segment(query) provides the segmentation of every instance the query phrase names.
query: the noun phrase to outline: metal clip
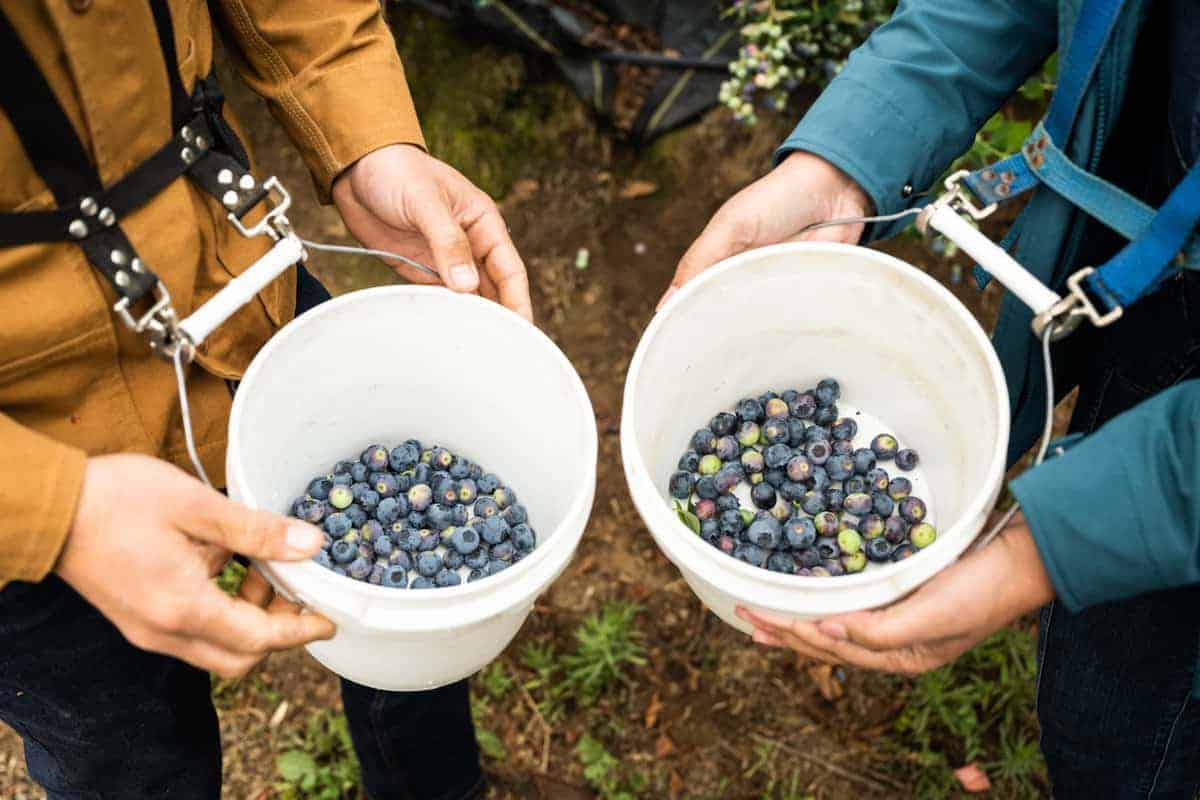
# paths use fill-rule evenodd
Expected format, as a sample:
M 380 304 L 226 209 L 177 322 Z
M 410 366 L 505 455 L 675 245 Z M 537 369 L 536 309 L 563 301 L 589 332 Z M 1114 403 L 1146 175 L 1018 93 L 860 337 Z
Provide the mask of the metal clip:
M 924 208 L 916 221 L 916 226 L 924 235 L 928 231 L 927 220 L 934 210 L 943 207 L 948 207 L 960 214 L 966 214 L 976 221 L 984 219 L 994 212 L 999 204 L 993 203 L 983 208 L 979 208 L 975 203 L 971 194 L 962 184 L 962 179 L 971 174 L 969 170 L 960 170 L 947 177 L 944 183 L 946 191 L 935 200 Z
M 262 188 L 266 190 L 268 199 L 273 190 L 279 198 L 260 220 L 248 229 L 233 213 L 227 213 L 227 218 L 244 237 L 249 238 L 264 234 L 277 242 L 293 230 L 285 214 L 290 207 L 291 199 L 290 195 L 274 175 L 262 183 Z
M 1123 307 L 1117 306 L 1102 315 L 1084 288 L 1084 280 L 1097 271 L 1092 267 L 1085 267 L 1072 274 L 1066 281 L 1068 292 L 1065 297 L 1032 320 L 1032 327 L 1035 334 L 1040 337 L 1048 325 L 1053 325 L 1051 340 L 1056 341 L 1065 337 L 1075 330 L 1083 319 L 1087 319 L 1096 327 L 1104 327 L 1118 320 L 1123 314 Z
M 131 331 L 146 338 L 154 352 L 165 360 L 172 360 L 178 352 L 182 353 L 184 359 L 190 362 L 194 355 L 194 347 L 190 339 L 179 327 L 179 319 L 172 305 L 170 295 L 164 284 L 160 280 L 153 288 L 154 302 L 146 312 L 136 319 L 130 311 L 130 298 L 121 298 L 113 307 L 113 311 Z

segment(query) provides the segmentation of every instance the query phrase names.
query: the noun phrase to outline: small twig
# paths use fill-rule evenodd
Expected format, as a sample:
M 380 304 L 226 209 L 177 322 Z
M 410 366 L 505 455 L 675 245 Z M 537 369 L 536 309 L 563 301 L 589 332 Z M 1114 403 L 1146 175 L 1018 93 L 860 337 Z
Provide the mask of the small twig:
M 876 790 L 885 792 L 889 789 L 902 792 L 906 791 L 909 787 L 887 778 L 870 778 L 864 775 L 853 772 L 828 761 L 814 757 L 800 749 L 791 746 L 785 742 L 770 739 L 761 735 L 755 734 L 751 737 L 763 743 L 775 744 L 781 749 L 815 767 L 823 769 L 847 780 L 864 785 Z
M 524 699 L 530 708 L 532 713 L 542 726 L 543 732 L 543 743 L 540 770 L 541 774 L 547 774 L 549 757 L 550 742 L 552 730 L 549 724 L 539 710 L 536 703 L 523 683 L 519 682 L 517 684 L 521 691 Z

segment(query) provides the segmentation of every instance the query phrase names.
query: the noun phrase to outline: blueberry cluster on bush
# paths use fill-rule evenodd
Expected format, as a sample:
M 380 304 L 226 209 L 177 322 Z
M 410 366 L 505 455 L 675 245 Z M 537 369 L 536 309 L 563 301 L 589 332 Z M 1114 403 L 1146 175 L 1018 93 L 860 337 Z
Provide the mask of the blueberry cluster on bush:
M 333 572 L 356 580 L 393 588 L 426 588 L 451 586 L 491 576 L 520 561 L 536 548 L 537 539 L 524 506 L 518 503 L 515 492 L 495 475 L 472 462 L 441 447 L 423 448 L 419 440 L 411 439 L 389 450 L 382 445 L 371 445 L 355 460 L 339 461 L 330 473 L 312 479 L 304 494 L 292 502 L 291 515 L 324 528 L 326 545 L 312 560 Z
M 936 530 L 926 519 L 926 502 L 912 494 L 912 482 L 902 475 L 892 476 L 883 465 L 890 462 L 901 471 L 912 471 L 920 461 L 916 450 L 902 448 L 895 437 L 884 432 L 866 442 L 853 418 L 839 416 L 840 385 L 830 377 L 807 391 L 789 390 L 741 400 L 734 409 L 716 414 L 706 427 L 696 431 L 668 484 L 680 519 L 712 546 L 749 564 L 777 572 L 808 576 L 836 576 L 863 571 L 867 564 L 904 560 L 936 540 Z M 744 508 L 734 490 L 749 483 L 752 509 Z

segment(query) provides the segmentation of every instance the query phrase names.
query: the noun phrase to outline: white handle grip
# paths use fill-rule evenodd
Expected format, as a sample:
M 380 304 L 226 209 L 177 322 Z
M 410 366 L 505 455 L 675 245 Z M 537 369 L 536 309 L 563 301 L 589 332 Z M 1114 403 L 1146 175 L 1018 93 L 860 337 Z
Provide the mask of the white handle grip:
M 960 247 L 1031 309 L 1036 316 L 1060 301 L 1061 297 L 1042 283 L 1002 249 L 945 204 L 932 210 L 925 224 L 940 232 Z
M 290 266 L 300 261 L 304 253 L 303 245 L 297 236 L 289 234 L 277 242 L 268 253 L 263 256 L 180 323 L 180 328 L 190 339 L 194 345 L 199 345 L 220 325 L 246 304 Z

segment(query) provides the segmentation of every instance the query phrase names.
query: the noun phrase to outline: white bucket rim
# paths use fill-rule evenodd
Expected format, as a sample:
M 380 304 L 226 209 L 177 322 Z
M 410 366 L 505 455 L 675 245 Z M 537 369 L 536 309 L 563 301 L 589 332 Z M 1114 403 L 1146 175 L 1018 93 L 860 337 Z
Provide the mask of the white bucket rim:
M 751 565 L 722 553 L 685 527 L 655 484 L 640 450 L 634 416 L 634 392 L 650 344 L 669 320 L 671 310 L 726 273 L 763 258 L 792 253 L 818 254 L 829 253 L 861 256 L 907 280 L 916 281 L 943 299 L 957 320 L 968 330 L 988 361 L 999 410 L 993 457 L 987 469 L 986 487 L 996 486 L 1003 480 L 1010 426 L 1007 384 L 995 350 L 981 325 L 956 296 L 925 272 L 893 256 L 874 249 L 842 243 L 800 241 L 755 248 L 720 261 L 685 284 L 654 315 L 640 339 L 628 369 L 622 398 L 621 443 L 622 460 L 634 502 L 655 539 L 661 541 L 672 530 L 679 542 L 697 556 L 698 562 L 689 562 L 688 567 L 711 579 L 715 572 L 731 572 L 741 579 L 765 583 L 776 589 L 799 589 L 833 592 L 872 585 L 894 576 L 902 576 L 926 564 L 928 555 L 924 550 L 903 561 L 889 563 L 886 572 L 875 570 L 835 577 L 787 575 Z M 962 536 L 960 531 L 987 512 L 997 492 L 990 489 L 977 493 L 951 529 L 938 532 L 938 541 L 954 540 Z M 639 485 L 659 502 L 643 503 L 634 485 Z
M 375 599 L 408 604 L 424 613 L 431 611 L 430 604 L 439 600 L 472 600 L 483 594 L 491 594 L 528 576 L 552 558 L 554 551 L 565 555 L 562 565 L 553 565 L 553 575 L 559 571 L 573 553 L 586 525 L 573 538 L 566 534 L 572 520 L 589 516 L 594 497 L 595 468 L 598 462 L 598 440 L 594 408 L 581 377 L 564 353 L 541 329 L 499 304 L 476 295 L 457 293 L 440 286 L 401 284 L 375 287 L 345 293 L 318 305 L 284 325 L 258 352 L 241 380 L 242 384 L 250 384 L 269 361 L 272 353 L 286 342 L 295 331 L 337 311 L 340 307 L 386 295 L 430 295 L 449 296 L 509 324 L 517 322 L 546 348 L 557 363 L 568 374 L 573 399 L 590 417 L 592 424 L 584 426 L 582 469 L 577 494 L 559 524 L 530 555 L 496 575 L 475 582 L 423 590 L 396 589 L 352 580 L 328 570 L 309 559 L 297 562 L 268 561 L 269 570 L 290 583 L 298 578 L 353 592 L 367 601 Z M 232 444 L 241 434 L 245 401 L 239 387 L 230 412 L 226 485 L 232 483 L 234 474 L 242 475 L 241 464 L 233 458 Z M 256 499 L 246 481 L 238 481 L 245 488 L 243 503 L 257 509 Z M 404 627 L 408 629 L 427 629 L 443 627 L 436 619 L 428 623 Z M 547 546 L 557 540 L 563 547 Z

